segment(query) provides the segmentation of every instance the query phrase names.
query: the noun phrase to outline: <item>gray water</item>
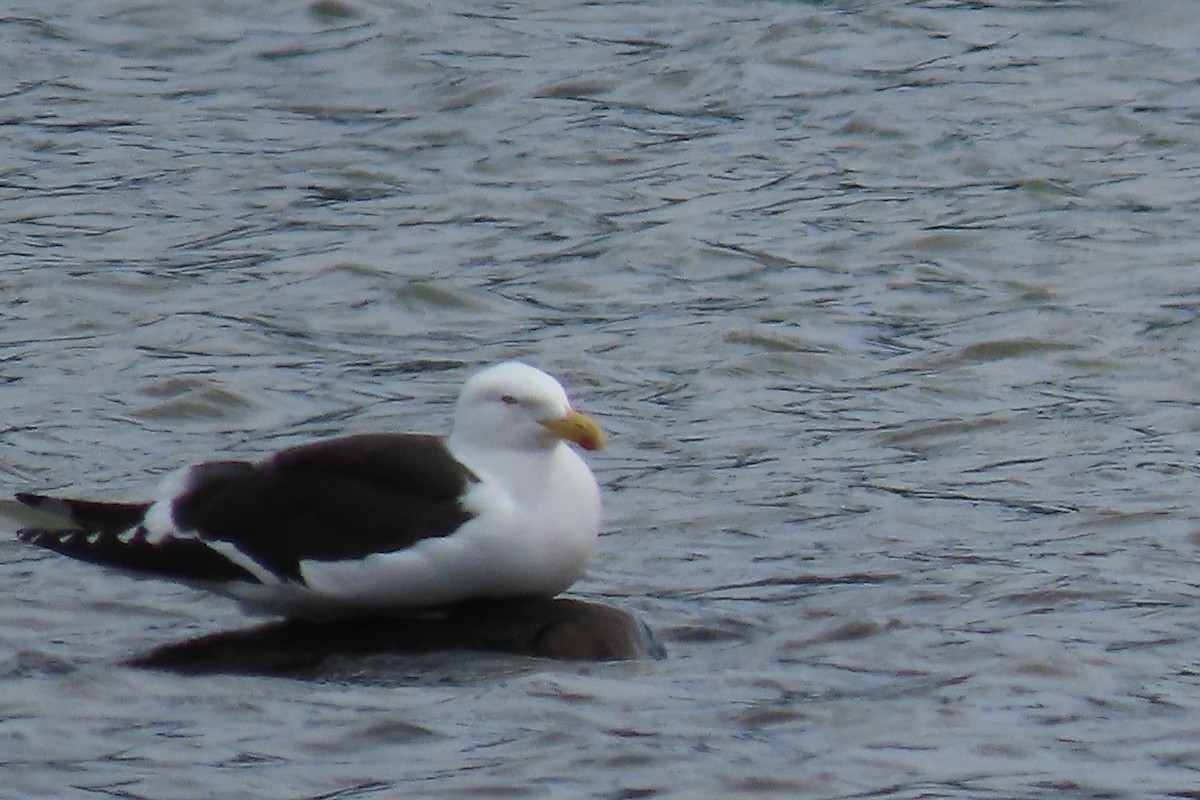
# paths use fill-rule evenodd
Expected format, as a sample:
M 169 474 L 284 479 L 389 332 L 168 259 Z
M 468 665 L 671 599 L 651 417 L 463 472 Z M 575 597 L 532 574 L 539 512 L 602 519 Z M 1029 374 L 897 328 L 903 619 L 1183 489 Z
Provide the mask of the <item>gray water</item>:
M 606 494 L 601 552 L 572 595 L 636 612 L 670 651 L 665 661 L 587 665 L 465 654 L 364 659 L 320 680 L 184 676 L 133 670 L 121 661 L 156 645 L 252 623 L 229 602 L 169 583 L 126 578 L 0 539 L 0 794 L 5 798 L 1080 798 L 1194 797 L 1200 785 L 1200 522 L 1195 501 L 1200 447 L 1200 273 L 1194 261 L 1200 205 L 1200 18 L 1191 2 L 645 2 L 631 3 L 167 2 L 14 0 L 0 17 L 0 490 L 68 490 L 94 497 L 142 497 L 166 470 L 211 456 L 254 457 L 313 437 L 367 430 L 445 430 L 458 384 L 482 364 L 519 356 L 555 372 L 610 434 L 610 448 L 589 458 Z

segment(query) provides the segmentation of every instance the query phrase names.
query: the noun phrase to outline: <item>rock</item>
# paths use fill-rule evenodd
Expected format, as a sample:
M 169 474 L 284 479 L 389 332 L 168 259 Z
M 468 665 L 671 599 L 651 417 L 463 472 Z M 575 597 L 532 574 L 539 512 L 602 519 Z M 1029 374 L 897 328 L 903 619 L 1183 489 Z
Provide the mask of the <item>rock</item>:
M 187 641 L 164 645 L 129 662 L 132 666 L 190 673 L 230 673 L 284 675 L 317 672 L 330 658 L 391 653 L 426 653 L 442 651 L 471 651 L 494 652 L 566 660 L 606 661 L 664 657 L 665 653 L 648 628 L 632 614 L 610 606 L 568 599 L 532 599 L 465 603 L 421 616 L 359 619 L 322 622 L 292 620 L 270 623 L 248 629 L 215 633 Z

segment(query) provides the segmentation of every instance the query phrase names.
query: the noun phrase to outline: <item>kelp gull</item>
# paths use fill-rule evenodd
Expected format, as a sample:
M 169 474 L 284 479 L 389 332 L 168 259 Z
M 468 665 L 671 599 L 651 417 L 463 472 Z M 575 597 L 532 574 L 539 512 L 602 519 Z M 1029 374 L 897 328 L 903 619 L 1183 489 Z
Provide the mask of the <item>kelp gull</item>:
M 17 533 L 23 540 L 85 561 L 181 580 L 234 597 L 250 610 L 306 619 L 391 614 L 474 599 L 555 596 L 577 580 L 595 547 L 600 515 L 599 487 L 587 465 L 566 442 L 594 451 L 604 444 L 598 424 L 572 408 L 563 387 L 548 374 L 520 362 L 504 362 L 474 375 L 464 386 L 457 403 L 452 434 L 447 438 L 415 434 L 366 434 L 320 441 L 283 450 L 259 462 L 217 461 L 192 466 L 168 476 L 150 503 L 118 503 L 63 499 L 26 493 L 16 495 L 22 503 L 64 519 L 67 529 L 25 528 Z

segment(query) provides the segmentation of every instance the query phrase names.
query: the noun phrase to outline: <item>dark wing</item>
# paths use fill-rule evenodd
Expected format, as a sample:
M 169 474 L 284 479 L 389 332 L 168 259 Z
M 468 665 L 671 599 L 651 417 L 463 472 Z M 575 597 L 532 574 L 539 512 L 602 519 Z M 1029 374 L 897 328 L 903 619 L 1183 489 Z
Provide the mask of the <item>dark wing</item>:
M 173 518 L 180 531 L 193 532 L 202 540 L 227 542 L 281 577 L 298 580 L 301 560 L 339 560 L 404 549 L 425 538 L 448 535 L 474 516 L 461 505 L 462 496 L 478 478 L 452 456 L 438 437 L 395 434 L 372 434 L 328 440 L 285 450 L 260 463 L 220 462 L 192 468 L 188 487 L 173 503 Z
M 440 439 L 430 436 L 375 434 L 328 440 L 285 450 L 258 464 L 236 461 L 205 463 L 188 470 L 185 489 L 170 502 L 175 531 L 148 531 L 144 523 L 150 504 L 68 500 L 23 493 L 16 496 L 24 504 L 63 518 L 66 529 L 26 528 L 18 532 L 23 540 L 81 560 L 179 579 L 208 581 L 259 580 L 219 543 L 225 543 L 284 579 L 299 580 L 301 560 L 339 560 L 401 550 L 425 538 L 448 535 L 474 515 L 461 506 L 461 497 L 477 478 L 450 454 Z
M 17 493 L 16 498 L 27 506 L 62 518 L 70 527 L 59 529 L 29 527 L 21 529 L 17 534 L 22 540 L 83 561 L 167 577 L 203 581 L 257 580 L 251 573 L 210 548 L 206 543 L 192 538 L 165 537 L 151 542 L 141 524 L 150 503 L 114 503 L 54 498 L 28 493 Z

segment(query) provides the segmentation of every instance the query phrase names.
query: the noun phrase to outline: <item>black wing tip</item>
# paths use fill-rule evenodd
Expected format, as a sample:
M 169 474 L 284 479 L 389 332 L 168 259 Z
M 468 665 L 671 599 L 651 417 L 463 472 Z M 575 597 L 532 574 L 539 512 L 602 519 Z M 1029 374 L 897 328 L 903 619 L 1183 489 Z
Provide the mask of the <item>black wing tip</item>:
M 14 496 L 17 501 L 30 508 L 37 508 L 49 500 L 47 496 L 29 492 L 17 492 Z
M 86 500 L 58 497 L 30 492 L 18 492 L 13 495 L 17 501 L 35 511 L 46 514 L 71 526 L 88 531 L 97 530 L 108 532 L 120 532 L 139 525 L 152 504 L 145 502 L 119 502 Z
M 158 541 L 149 541 L 145 527 L 138 526 L 121 531 L 81 528 L 58 530 L 39 528 L 23 528 L 16 533 L 22 541 L 80 561 L 146 575 L 178 580 L 222 583 L 233 581 L 259 583 L 259 578 L 243 567 L 197 540 L 167 536 Z
M 99 532 L 80 528 L 55 529 L 28 527 L 17 530 L 17 537 L 24 542 L 49 549 L 69 555 L 73 555 L 72 547 L 79 537 L 96 536 Z
M 49 533 L 47 530 L 38 528 L 21 528 L 16 531 L 16 536 L 20 541 L 32 544 L 39 544 L 40 539 Z

